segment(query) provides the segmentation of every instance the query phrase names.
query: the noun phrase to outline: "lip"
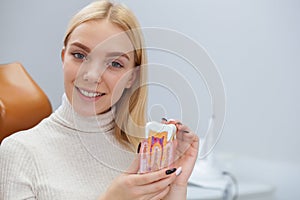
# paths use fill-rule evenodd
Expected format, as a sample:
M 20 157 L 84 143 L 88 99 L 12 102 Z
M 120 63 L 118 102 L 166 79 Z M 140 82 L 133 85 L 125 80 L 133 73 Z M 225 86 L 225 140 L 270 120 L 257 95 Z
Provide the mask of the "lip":
M 98 100 L 104 96 L 106 94 L 104 93 L 103 92 L 101 96 L 91 97 L 86 96 L 83 94 L 82 93 L 80 90 L 82 90 L 92 93 L 100 93 L 102 92 L 97 92 L 81 88 L 80 88 L 76 86 L 75 87 L 75 88 L 80 98 L 86 101 L 93 102 Z

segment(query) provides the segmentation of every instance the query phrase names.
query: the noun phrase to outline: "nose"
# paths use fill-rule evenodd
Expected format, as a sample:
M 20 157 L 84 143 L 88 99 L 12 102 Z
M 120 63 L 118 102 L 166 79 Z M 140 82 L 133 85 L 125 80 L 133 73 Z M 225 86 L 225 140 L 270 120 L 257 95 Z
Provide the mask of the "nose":
M 96 63 L 88 62 L 82 66 L 84 68 L 83 79 L 85 81 L 90 82 L 88 83 L 93 83 L 100 84 L 102 80 L 102 76 L 105 70 L 103 67 L 101 67 L 99 63 Z
M 99 84 L 101 81 L 101 76 L 98 76 L 97 73 L 95 73 L 91 71 L 88 71 L 84 73 L 83 76 L 83 80 L 88 82 L 93 83 Z

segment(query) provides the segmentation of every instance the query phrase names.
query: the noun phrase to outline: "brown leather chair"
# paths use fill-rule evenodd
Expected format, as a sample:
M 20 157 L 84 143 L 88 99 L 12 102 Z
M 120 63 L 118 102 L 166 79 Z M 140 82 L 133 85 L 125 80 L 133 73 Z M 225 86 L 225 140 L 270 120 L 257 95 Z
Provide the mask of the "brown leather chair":
M 49 100 L 46 95 L 42 90 L 30 76 L 26 71 L 23 66 L 19 63 L 11 63 L 9 64 L 4 64 L 0 65 L 0 143 L 6 137 L 15 132 L 22 130 L 28 129 L 34 126 L 39 123 L 42 119 L 48 116 L 52 113 L 52 108 Z

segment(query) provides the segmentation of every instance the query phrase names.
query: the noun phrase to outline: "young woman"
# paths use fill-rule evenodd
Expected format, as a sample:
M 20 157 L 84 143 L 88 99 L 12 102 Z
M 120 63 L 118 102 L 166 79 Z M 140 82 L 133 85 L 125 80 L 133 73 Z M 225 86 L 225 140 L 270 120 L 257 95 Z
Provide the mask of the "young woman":
M 84 8 L 73 17 L 67 30 L 61 55 L 63 64 L 65 93 L 62 99 L 62 105 L 49 117 L 32 129 L 16 133 L 5 139 L 2 143 L 0 149 L 0 199 L 7 200 L 36 199 L 43 200 L 68 199 L 77 200 L 88 199 L 92 200 L 99 199 L 103 200 L 122 199 L 126 200 L 143 199 L 186 199 L 187 180 L 191 174 L 197 155 L 199 142 L 198 137 L 178 121 L 175 121 L 178 129 L 177 135 L 178 141 L 177 149 L 179 153 L 173 167 L 144 174 L 138 174 L 139 162 L 136 156 L 136 151 L 146 120 L 145 114 L 147 94 L 146 84 L 146 67 L 147 61 L 142 38 L 138 23 L 133 13 L 124 6 L 106 1 L 97 1 Z

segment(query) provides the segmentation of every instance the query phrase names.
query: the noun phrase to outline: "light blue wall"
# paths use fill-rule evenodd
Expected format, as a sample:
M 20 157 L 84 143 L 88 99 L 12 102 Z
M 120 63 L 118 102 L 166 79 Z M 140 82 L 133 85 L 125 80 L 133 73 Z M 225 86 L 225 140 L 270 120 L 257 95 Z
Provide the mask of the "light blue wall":
M 227 91 L 227 118 L 222 138 L 217 147 L 217 152 L 226 152 L 259 159 L 276 164 L 277 171 L 271 170 L 273 165 L 264 165 L 266 171 L 261 172 L 257 169 L 249 170 L 248 177 L 281 186 L 277 195 L 278 199 L 295 199 L 300 197 L 300 192 L 289 189 L 295 184 L 299 184 L 300 174 L 297 169 L 300 165 L 300 144 L 300 125 L 299 121 L 300 103 L 300 61 L 299 57 L 300 49 L 300 2 L 296 0 L 277 1 L 263 0 L 250 0 L 246 1 L 232 0 L 223 1 L 207 0 L 203 1 L 161 0 L 141 1 L 125 0 L 121 2 L 125 2 L 136 14 L 143 26 L 165 27 L 177 30 L 189 36 L 204 46 L 222 73 Z M 62 68 L 60 58 L 60 54 L 65 28 L 71 16 L 90 1 L 49 1 L 29 0 L 25 1 L 9 0 L 1 0 L 0 7 L 0 64 L 19 60 L 48 95 L 54 108 L 58 107 L 63 90 Z

